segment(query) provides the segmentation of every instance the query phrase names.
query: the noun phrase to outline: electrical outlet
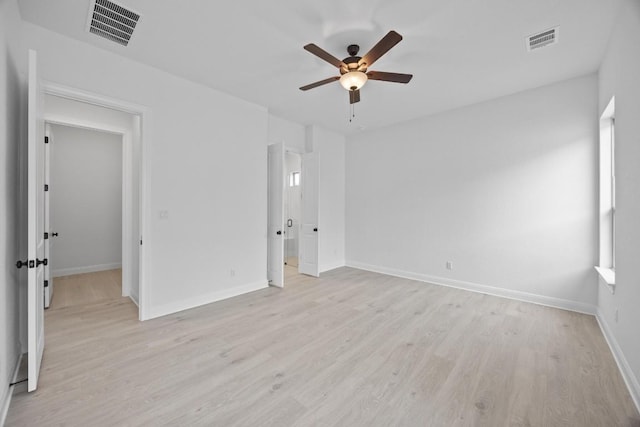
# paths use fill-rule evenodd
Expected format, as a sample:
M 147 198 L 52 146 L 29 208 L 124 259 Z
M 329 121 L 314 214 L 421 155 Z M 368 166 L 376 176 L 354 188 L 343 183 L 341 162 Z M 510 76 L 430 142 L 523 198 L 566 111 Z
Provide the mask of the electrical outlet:
M 447 261 L 446 264 L 446 269 L 448 270 L 452 270 L 453 266 L 453 265 L 452 261 Z

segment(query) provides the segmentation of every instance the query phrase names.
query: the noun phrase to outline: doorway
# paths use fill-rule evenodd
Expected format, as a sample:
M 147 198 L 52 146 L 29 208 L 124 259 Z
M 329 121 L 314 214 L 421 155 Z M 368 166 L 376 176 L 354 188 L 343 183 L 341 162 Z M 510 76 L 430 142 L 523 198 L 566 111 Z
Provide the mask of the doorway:
M 267 151 L 268 166 L 267 187 L 268 197 L 267 220 L 267 278 L 271 286 L 284 287 L 285 278 L 301 273 L 318 278 L 318 156 L 316 152 L 300 153 L 286 149 L 283 142 L 268 144 Z
M 122 283 L 122 240 L 123 134 L 56 124 L 47 124 L 48 145 L 50 154 L 47 160 L 49 183 L 49 257 L 50 276 L 45 292 L 45 307 L 55 309 L 121 298 L 123 294 Z
M 68 221 L 73 215 L 67 210 L 62 219 L 60 206 L 70 202 L 70 198 L 78 198 L 78 188 L 73 192 L 75 196 L 61 194 L 65 200 L 58 198 L 55 183 L 59 171 L 53 171 L 53 184 L 51 188 L 52 207 L 56 208 L 49 229 L 53 244 L 50 287 L 54 290 L 61 277 L 77 283 L 69 287 L 79 287 L 77 279 L 84 275 L 90 275 L 84 281 L 101 282 L 105 285 L 100 292 L 90 291 L 96 298 L 113 296 L 117 292 L 118 297 L 129 297 L 138 307 L 138 318 L 144 320 L 142 251 L 143 211 L 143 176 L 142 145 L 143 115 L 146 110 L 116 101 L 55 85 L 45 87 L 44 116 L 48 129 L 53 131 L 51 148 L 52 157 L 56 157 L 56 149 L 60 140 L 55 134 L 75 133 L 100 141 L 103 147 L 99 150 L 89 150 L 88 157 L 79 161 L 72 171 L 63 172 L 64 179 L 85 190 L 94 186 L 96 191 L 81 198 L 94 226 L 84 220 Z M 90 251 L 79 251 L 80 241 L 88 235 L 93 236 L 94 245 Z M 62 149 L 68 159 L 70 150 L 75 158 L 79 156 L 78 147 L 83 147 L 81 141 L 76 141 L 76 149 Z M 110 187 L 109 196 L 102 195 L 104 200 L 97 200 L 96 193 L 106 186 Z M 57 302 L 64 304 L 71 303 L 78 297 L 82 302 L 81 292 Z M 95 168 L 88 167 L 87 162 L 97 163 Z M 56 255 L 56 248 L 63 252 Z
M 284 261 L 285 266 L 297 269 L 299 260 L 299 246 L 300 230 L 301 208 L 301 170 L 302 166 L 301 161 L 301 156 L 297 153 L 287 150 L 285 153 L 285 171 L 284 212 L 286 220 L 285 224 L 284 251 L 285 256 Z

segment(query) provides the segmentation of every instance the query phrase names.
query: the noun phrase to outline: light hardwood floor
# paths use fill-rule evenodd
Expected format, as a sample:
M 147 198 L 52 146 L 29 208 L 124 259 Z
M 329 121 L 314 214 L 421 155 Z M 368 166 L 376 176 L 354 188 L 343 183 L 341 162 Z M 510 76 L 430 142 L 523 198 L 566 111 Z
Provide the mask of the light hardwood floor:
M 121 298 L 122 294 L 122 283 L 121 279 L 122 273 L 122 269 L 114 269 L 112 270 L 58 277 L 53 278 L 54 286 L 54 291 L 51 303 L 50 310 L 77 305 L 82 305 L 102 301 Z
M 76 426 L 126 425 L 295 426 L 639 426 L 640 419 L 594 317 L 571 312 L 342 267 L 317 279 L 301 276 L 288 269 L 285 289 L 271 288 L 150 321 L 137 322 L 137 308 L 125 298 L 87 305 L 66 307 L 46 312 L 46 345 L 39 388 L 34 394 L 19 393 L 12 400 L 7 426 L 71 425 Z

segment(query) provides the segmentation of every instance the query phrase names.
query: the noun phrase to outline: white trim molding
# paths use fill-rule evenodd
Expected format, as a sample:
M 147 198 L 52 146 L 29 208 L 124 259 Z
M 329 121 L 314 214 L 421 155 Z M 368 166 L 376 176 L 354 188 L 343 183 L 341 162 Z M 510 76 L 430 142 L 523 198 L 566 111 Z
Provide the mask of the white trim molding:
M 486 285 L 417 273 L 363 263 L 356 261 L 347 261 L 346 266 L 355 268 L 408 279 L 480 293 L 546 306 L 592 315 L 596 315 L 596 306 L 591 304 L 547 296 L 512 290 Z
M 117 269 L 122 267 L 122 263 L 110 263 L 108 264 L 104 264 L 87 266 L 79 267 L 65 268 L 53 270 L 52 274 L 54 278 L 57 277 L 67 276 L 79 274 L 96 272 Z
M 128 297 L 136 306 L 137 307 L 139 308 L 139 303 L 136 297 L 132 295 L 128 295 Z
M 615 294 L 615 270 L 608 268 L 600 267 L 595 265 L 594 269 L 598 272 L 599 278 L 599 282 L 606 285 L 611 294 Z
M 44 91 L 48 94 L 78 101 L 111 108 L 131 114 L 137 114 L 148 113 L 147 107 L 111 97 L 106 95 L 98 94 L 78 88 L 71 87 L 54 82 L 45 80 L 43 83 Z
M 7 416 L 15 385 L 11 385 L 6 389 L 6 394 L 2 397 L 2 401 L 0 403 L 0 426 L 4 426 L 6 421 Z M 16 365 L 13 372 L 11 383 L 16 383 L 23 355 L 21 353 L 17 360 Z M 18 348 L 22 347 L 19 344 Z
M 325 264 L 321 265 L 319 269 L 319 273 L 322 273 L 330 271 L 345 266 L 345 262 L 341 261 L 340 262 L 336 262 L 331 264 Z
M 143 320 L 147 320 L 175 313 L 185 310 L 201 306 L 259 290 L 269 288 L 267 279 L 242 285 L 206 294 L 154 307 L 150 307 L 148 312 L 149 316 Z
M 596 318 L 601 330 L 617 364 L 619 369 L 637 409 L 640 413 L 640 383 L 638 379 L 634 374 L 620 347 L 604 317 L 599 307 L 596 314 Z

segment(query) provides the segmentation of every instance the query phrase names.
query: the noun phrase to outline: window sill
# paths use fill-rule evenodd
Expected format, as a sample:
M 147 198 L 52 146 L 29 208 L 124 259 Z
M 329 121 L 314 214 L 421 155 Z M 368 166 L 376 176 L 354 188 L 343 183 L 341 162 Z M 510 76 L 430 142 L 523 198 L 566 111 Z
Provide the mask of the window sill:
M 598 273 L 600 277 L 612 294 L 614 294 L 615 290 L 615 270 L 608 268 L 600 267 L 596 266 L 595 269 Z

